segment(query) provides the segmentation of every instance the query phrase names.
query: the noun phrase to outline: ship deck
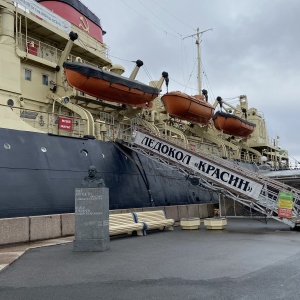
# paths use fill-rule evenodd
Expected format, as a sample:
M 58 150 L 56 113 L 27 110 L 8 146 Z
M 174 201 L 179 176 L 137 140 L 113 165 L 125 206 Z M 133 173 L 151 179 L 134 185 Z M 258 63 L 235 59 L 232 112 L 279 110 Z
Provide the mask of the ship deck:
M 287 226 L 271 219 L 267 224 L 256 220 L 229 218 L 225 230 L 207 230 L 202 223 L 199 230 L 182 230 L 180 226 L 175 227 L 175 231 L 153 231 L 143 237 L 131 236 L 111 238 L 110 250 L 103 252 L 73 252 L 72 237 L 60 240 L 39 242 L 34 244 L 4 247 L 0 248 L 0 264 L 4 263 L 5 258 L 15 251 L 21 253 L 30 246 L 39 246 L 26 252 L 0 272 L 0 299 L 7 299 L 73 299 L 261 299 L 299 299 L 300 265 L 300 232 L 290 230 Z M 51 243 L 62 244 L 48 247 L 38 247 L 42 245 L 51 245 Z

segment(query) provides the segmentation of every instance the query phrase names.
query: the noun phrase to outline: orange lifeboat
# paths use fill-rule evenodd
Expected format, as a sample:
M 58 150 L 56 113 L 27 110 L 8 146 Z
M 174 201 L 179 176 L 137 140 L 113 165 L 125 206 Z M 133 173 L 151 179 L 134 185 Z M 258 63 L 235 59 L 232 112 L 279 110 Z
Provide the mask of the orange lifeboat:
M 158 96 L 159 92 L 157 88 L 149 86 L 138 81 L 130 79 L 114 73 L 107 71 L 79 62 L 65 62 L 63 65 L 65 72 L 66 79 L 70 86 L 74 87 L 78 90 L 95 97 L 105 100 L 138 107 L 151 107 L 150 102 L 154 100 Z
M 204 100 L 204 96 L 202 95 L 191 96 L 186 94 L 179 91 L 174 91 L 166 94 L 162 96 L 162 100 L 164 104 L 166 110 L 172 117 L 176 117 L 180 119 L 186 120 L 194 123 L 207 124 L 214 114 L 214 107 Z
M 253 132 L 256 126 L 256 124 L 249 122 L 246 120 L 234 115 L 219 111 L 217 112 L 216 112 L 212 119 L 213 119 L 214 125 L 216 129 L 222 131 L 226 134 L 232 135 L 238 137 L 249 138 L 250 136 Z

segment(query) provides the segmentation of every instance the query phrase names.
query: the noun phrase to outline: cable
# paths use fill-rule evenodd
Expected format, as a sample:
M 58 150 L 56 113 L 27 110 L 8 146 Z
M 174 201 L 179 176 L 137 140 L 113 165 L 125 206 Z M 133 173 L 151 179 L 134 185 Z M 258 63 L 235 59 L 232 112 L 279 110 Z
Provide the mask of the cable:
M 212 95 L 212 100 L 213 98 L 212 102 L 214 102 L 216 98 L 215 98 L 212 88 L 210 84 L 206 73 L 205 74 L 205 70 L 204 72 L 203 70 L 204 80 L 206 80 L 206 83 L 209 91 L 211 91 L 208 93 Z
M 182 35 L 175 30 L 160 18 L 153 13 L 150 8 L 146 6 L 139 0 L 137 0 L 140 4 L 146 8 L 146 10 L 148 10 L 153 16 L 166 25 L 178 35 L 180 36 L 181 39 L 182 37 Z
M 186 88 L 197 91 L 197 89 L 195 88 L 189 87 L 186 85 L 179 82 L 174 79 L 174 78 L 171 77 L 169 78 L 178 84 Z
M 137 11 L 134 9 L 129 5 L 122 0 L 121 1 L 122 3 L 127 6 L 133 11 L 137 14 L 143 17 L 143 19 L 145 19 L 149 22 L 154 26 L 158 28 L 160 30 L 164 32 L 165 34 L 170 35 L 174 37 L 179 38 L 178 36 L 170 33 L 158 26 L 154 23 L 147 17 L 146 16 L 141 14 Z
M 193 74 L 197 61 L 196 59 L 192 70 L 187 83 L 188 84 L 191 78 L 191 77 Z M 186 88 L 185 89 L 186 91 Z
M 143 67 L 147 75 L 151 82 L 152 81 L 153 81 L 152 77 L 151 77 L 150 73 L 144 64 Z
M 131 60 L 124 59 L 111 55 L 109 55 L 109 57 L 113 57 L 112 58 L 127 62 L 134 62 L 135 64 L 135 61 Z
M 184 61 L 184 57 L 187 61 L 187 57 L 185 49 L 183 40 L 181 40 L 181 48 L 182 62 Z M 182 63 L 183 78 L 185 78 L 185 73 L 184 64 Z
M 172 14 L 167 10 L 161 6 L 156 2 L 153 0 L 151 1 L 153 2 L 158 6 L 165 11 L 170 15 L 180 22 L 193 30 L 197 31 L 195 30 L 197 29 L 192 28 L 192 27 L 181 20 L 177 18 L 177 17 Z

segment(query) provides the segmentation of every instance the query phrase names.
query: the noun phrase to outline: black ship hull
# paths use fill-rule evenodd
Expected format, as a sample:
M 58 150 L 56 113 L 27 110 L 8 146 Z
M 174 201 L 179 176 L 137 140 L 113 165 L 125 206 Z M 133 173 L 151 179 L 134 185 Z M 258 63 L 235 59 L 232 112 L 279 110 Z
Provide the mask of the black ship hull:
M 119 209 L 152 206 L 162 206 L 198 203 L 210 203 L 218 201 L 218 195 L 204 188 L 177 172 L 161 164 L 146 157 L 122 148 L 113 143 L 89 139 L 79 139 L 39 133 L 5 129 L 0 129 L 0 138 L 2 146 L 0 148 L 0 186 L 1 190 L 0 205 L 0 218 L 65 213 L 74 213 L 74 200 L 75 188 L 80 187 L 83 178 L 87 175 L 87 171 L 90 165 L 95 165 L 109 190 L 110 196 L 110 209 Z

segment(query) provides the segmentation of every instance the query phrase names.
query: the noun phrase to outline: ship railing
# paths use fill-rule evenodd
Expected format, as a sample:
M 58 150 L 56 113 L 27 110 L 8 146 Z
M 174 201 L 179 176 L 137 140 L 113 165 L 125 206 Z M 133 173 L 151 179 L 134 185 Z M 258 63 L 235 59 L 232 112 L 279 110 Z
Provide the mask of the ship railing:
M 87 122 L 87 120 L 81 118 L 77 118 L 73 116 L 56 114 L 53 113 L 49 113 L 48 116 L 48 133 L 56 134 L 62 136 L 66 136 L 82 138 L 85 134 Z
M 295 159 L 297 158 L 289 157 L 289 166 L 287 166 L 291 169 L 298 169 L 300 168 L 300 164 L 299 160 Z
M 88 61 L 81 58 L 82 57 L 75 56 L 70 54 L 68 57 L 67 61 L 72 62 L 81 62 L 88 65 L 98 68 L 99 66 Z
M 51 62 L 58 63 L 63 51 L 53 46 L 52 46 L 48 43 L 43 42 L 37 39 L 27 35 L 19 33 L 18 44 L 18 46 L 20 50 L 32 55 L 39 57 Z M 81 62 L 92 66 L 97 67 L 97 65 L 85 60 L 80 57 L 76 56 L 70 54 L 68 57 L 68 61 L 72 62 L 76 62 L 80 61 Z
M 256 155 L 253 153 L 246 151 L 241 154 L 241 161 L 249 163 L 253 163 L 254 164 L 258 163 L 258 159 L 257 155 Z
M 135 136 L 135 134 L 134 136 L 136 130 L 134 130 L 132 126 L 129 124 L 127 124 L 119 123 L 117 130 L 117 139 L 127 141 L 125 142 L 130 143 Z
M 199 142 L 194 140 L 187 143 L 182 139 L 178 136 L 170 134 L 167 130 L 159 130 L 159 132 L 151 129 L 151 127 L 144 127 L 144 121 L 141 117 L 137 117 L 132 119 L 130 125 L 130 130 L 133 131 L 142 131 L 158 137 L 163 137 L 164 140 L 172 143 L 173 144 L 191 151 L 194 153 L 204 153 L 213 157 L 220 157 L 222 160 L 220 149 L 216 146 L 200 141 Z M 259 158 L 255 154 L 248 151 L 246 151 L 241 154 L 239 161 L 247 162 L 248 163 L 255 164 L 259 163 Z M 227 159 L 232 161 L 236 160 L 236 154 L 229 149 L 228 151 L 228 155 Z M 129 134 L 127 134 L 127 140 L 132 134 L 132 132 Z
M 279 145 L 278 139 L 273 138 L 269 138 L 269 142 L 271 146 L 272 145 L 274 147 L 278 147 Z
M 114 126 L 115 122 L 115 118 L 110 114 L 105 112 L 100 112 L 99 115 L 99 120 L 103 122 L 107 125 L 111 125 Z
M 36 110 L 29 109 L 25 109 L 21 107 L 10 106 L 6 105 L 0 105 L 8 107 L 23 121 L 29 125 L 33 128 L 43 132 L 58 135 L 76 137 L 83 137 L 87 121 L 83 119 L 67 115 L 51 113 L 44 112 Z
M 79 36 L 78 41 L 82 46 L 82 47 L 88 51 L 93 51 L 91 52 L 97 53 L 106 57 L 109 57 L 109 46 L 104 43 L 94 38 L 88 34 L 81 32 L 81 33 Z M 76 31 L 76 27 L 72 30 Z
M 30 36 L 23 34 L 19 33 L 18 42 L 18 47 L 23 51 L 27 53 L 47 60 L 53 62 L 57 63 L 62 54 L 62 50 L 52 46 L 48 43 L 42 42 L 39 40 Z
M 116 135 L 117 135 L 117 131 L 115 127 L 115 119 L 111 114 L 104 112 L 100 112 L 98 117 L 99 118 L 95 120 L 95 133 L 96 137 L 98 140 L 109 141 L 115 141 Z
M 117 132 L 115 128 L 115 121 L 113 116 L 109 114 L 104 112 L 100 112 L 99 117 L 99 119 L 96 119 L 94 123 L 95 133 L 96 139 L 106 141 L 113 141 L 115 140 L 116 132 Z

